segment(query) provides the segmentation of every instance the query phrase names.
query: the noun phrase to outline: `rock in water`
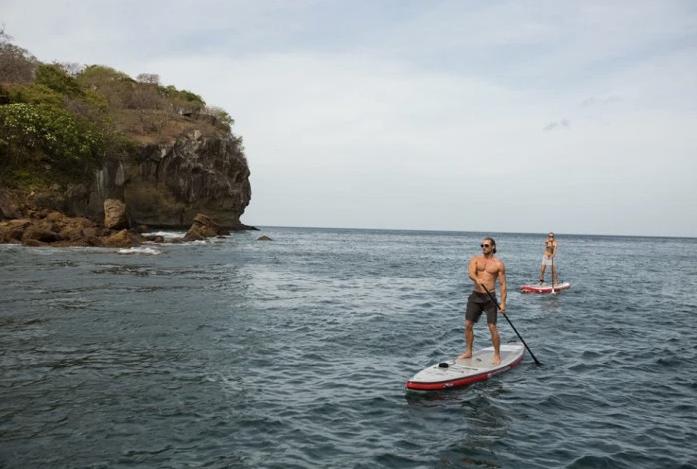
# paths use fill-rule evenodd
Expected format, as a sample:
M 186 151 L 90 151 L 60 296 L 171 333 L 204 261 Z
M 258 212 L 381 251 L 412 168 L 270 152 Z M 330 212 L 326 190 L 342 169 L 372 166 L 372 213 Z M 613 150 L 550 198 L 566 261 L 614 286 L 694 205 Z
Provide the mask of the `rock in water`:
M 137 234 L 124 229 L 109 236 L 102 240 L 105 247 L 129 247 L 136 246 L 140 244 L 140 240 Z
M 203 214 L 199 213 L 194 218 L 192 225 L 185 235 L 184 240 L 187 241 L 201 240 L 210 237 L 228 235 L 229 231 L 223 228 L 209 217 Z

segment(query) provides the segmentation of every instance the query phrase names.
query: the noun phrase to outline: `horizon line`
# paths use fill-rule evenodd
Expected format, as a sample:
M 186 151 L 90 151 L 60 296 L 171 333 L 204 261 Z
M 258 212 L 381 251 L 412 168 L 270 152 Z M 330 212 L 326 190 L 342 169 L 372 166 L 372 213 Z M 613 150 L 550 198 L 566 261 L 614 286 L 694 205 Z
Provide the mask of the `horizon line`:
M 279 225 L 269 225 L 261 224 L 259 225 L 249 225 L 258 228 L 262 227 L 271 228 L 290 228 L 311 229 L 334 230 L 354 230 L 377 231 L 401 231 L 424 232 L 441 232 L 452 233 L 475 234 L 511 234 L 534 235 L 546 235 L 549 231 L 532 232 L 504 231 L 462 230 L 452 229 L 433 229 L 411 228 L 377 228 L 355 227 L 319 226 L 301 226 Z M 555 235 L 568 236 L 619 237 L 650 238 L 685 239 L 697 239 L 697 236 L 679 235 L 655 235 L 633 234 L 614 234 L 592 233 L 568 233 L 557 231 L 553 231 Z

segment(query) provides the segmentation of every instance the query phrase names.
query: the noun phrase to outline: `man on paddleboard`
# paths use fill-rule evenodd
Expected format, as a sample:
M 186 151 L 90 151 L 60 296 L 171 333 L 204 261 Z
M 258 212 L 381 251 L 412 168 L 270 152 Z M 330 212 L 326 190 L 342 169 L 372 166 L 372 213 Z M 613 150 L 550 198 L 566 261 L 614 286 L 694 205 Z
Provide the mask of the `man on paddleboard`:
M 496 252 L 496 244 L 493 238 L 485 237 L 481 243 L 482 255 L 475 256 L 469 261 L 468 270 L 468 276 L 474 283 L 474 289 L 468 299 L 465 318 L 465 328 L 466 350 L 457 359 L 463 359 L 472 357 L 474 337 L 473 327 L 483 312 L 487 312 L 487 323 L 494 349 L 493 364 L 497 365 L 501 362 L 500 349 L 500 339 L 497 329 L 497 304 L 487 295 L 487 289 L 495 298 L 496 283 L 498 279 L 501 295 L 500 312 L 505 312 L 506 300 L 506 283 L 505 266 L 503 262 L 494 256 Z
M 550 231 L 545 242 L 545 250 L 542 259 L 539 280 L 540 284 L 544 284 L 544 274 L 547 266 L 551 267 L 552 284 L 553 286 L 558 283 L 557 272 L 557 268 L 554 261 L 557 249 L 557 242 L 554 233 Z

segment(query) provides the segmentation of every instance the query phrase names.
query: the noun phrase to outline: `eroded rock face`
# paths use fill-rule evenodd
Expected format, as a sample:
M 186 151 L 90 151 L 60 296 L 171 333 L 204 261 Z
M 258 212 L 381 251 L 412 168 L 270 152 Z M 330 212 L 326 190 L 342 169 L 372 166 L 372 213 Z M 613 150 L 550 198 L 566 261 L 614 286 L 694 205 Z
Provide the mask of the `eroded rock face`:
M 170 144 L 143 147 L 137 164 L 125 168 L 124 200 L 128 206 L 132 222 L 153 226 L 184 227 L 192 224 L 197 213 L 205 213 L 223 226 L 232 229 L 245 229 L 239 218 L 251 199 L 251 190 L 249 182 L 249 170 L 238 139 L 231 136 L 224 138 L 202 136 L 199 131 L 194 131 Z
M 143 144 L 130 154 L 107 159 L 93 177 L 65 186 L 56 184 L 28 193 L 6 191 L 0 188 L 0 219 L 40 218 L 38 212 L 57 211 L 73 217 L 85 217 L 116 231 L 129 226 L 148 225 L 154 227 L 189 228 L 198 212 L 207 215 L 223 227 L 231 230 L 254 229 L 241 223 L 240 217 L 251 200 L 250 173 L 240 140 L 227 131 L 209 131 L 205 136 L 198 130 L 189 130 L 168 143 L 158 144 Z M 109 199 L 114 199 L 127 205 L 128 213 L 121 212 Z M 41 237 L 50 237 L 47 233 L 37 235 Z

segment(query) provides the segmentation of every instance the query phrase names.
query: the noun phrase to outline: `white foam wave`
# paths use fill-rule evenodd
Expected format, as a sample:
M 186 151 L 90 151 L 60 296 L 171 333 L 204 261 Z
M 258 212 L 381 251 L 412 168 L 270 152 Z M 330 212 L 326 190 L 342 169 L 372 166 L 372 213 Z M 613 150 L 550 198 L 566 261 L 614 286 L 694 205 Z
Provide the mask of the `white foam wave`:
M 179 245 L 185 246 L 198 245 L 202 245 L 209 244 L 209 241 L 205 240 L 192 240 L 194 241 L 190 241 L 179 243 Z
M 162 236 L 165 240 L 169 240 L 173 239 L 182 238 L 185 236 L 186 232 L 174 231 L 158 231 L 154 232 L 141 233 L 144 236 Z
M 119 254 L 140 254 L 153 255 L 157 255 L 161 254 L 161 251 L 150 247 L 134 247 L 130 248 L 126 248 L 117 250 Z

